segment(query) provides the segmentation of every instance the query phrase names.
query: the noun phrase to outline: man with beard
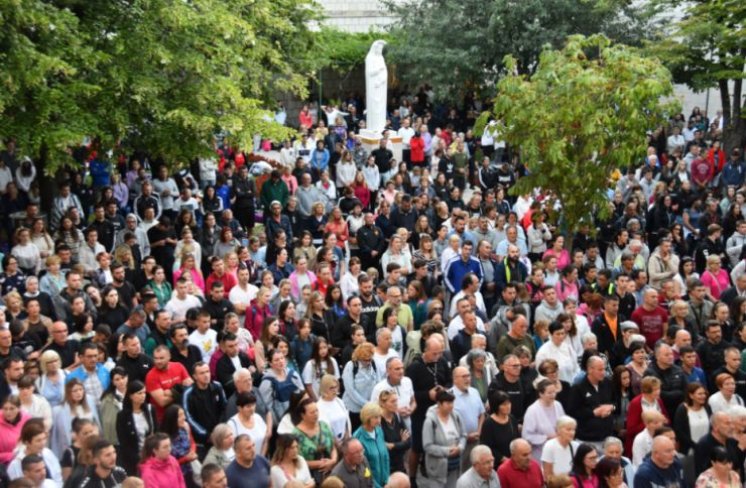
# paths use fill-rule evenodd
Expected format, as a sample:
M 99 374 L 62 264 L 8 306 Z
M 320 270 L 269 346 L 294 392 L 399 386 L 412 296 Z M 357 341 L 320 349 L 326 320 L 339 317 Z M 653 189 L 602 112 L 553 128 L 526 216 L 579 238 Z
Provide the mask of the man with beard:
M 149 256 L 151 250 L 149 240 L 146 231 L 139 227 L 137 217 L 134 213 L 130 213 L 126 217 L 123 228 L 117 232 L 115 239 L 115 247 L 125 242 L 125 234 L 132 233 L 136 238 L 143 256 Z
M 169 350 L 164 346 L 158 346 L 154 352 L 154 363 L 155 367 L 150 370 L 146 376 L 145 385 L 155 411 L 156 416 L 158 423 L 162 422 L 165 409 L 175 401 L 180 396 L 174 389 L 181 389 L 192 385 L 193 381 L 182 364 L 170 361 L 171 358 Z
M 497 264 L 494 274 L 495 278 L 496 289 L 501 291 L 507 284 L 512 282 L 519 283 L 525 282 L 528 276 L 527 266 L 520 261 L 520 248 L 516 245 L 512 244 L 507 247 L 507 257 Z
M 67 274 L 65 278 L 67 286 L 59 294 L 53 298 L 53 301 L 57 318 L 61 321 L 65 321 L 69 319 L 71 315 L 71 306 L 73 298 L 82 297 L 85 303 L 85 311 L 96 316 L 96 308 L 88 295 L 82 291 L 82 277 L 79 272 L 71 270 Z
M 88 228 L 97 230 L 98 236 L 98 242 L 103 245 L 107 252 L 112 252 L 114 248 L 115 234 L 115 230 L 114 226 L 106 217 L 105 207 L 103 203 L 97 203 L 94 208 L 94 219 L 91 223 Z
M 202 360 L 202 354 L 199 348 L 189 343 L 189 333 L 185 324 L 179 324 L 173 326 L 170 333 L 171 341 L 173 345 L 170 349 L 170 356 L 173 361 L 181 364 L 187 371 L 193 368 L 194 364 Z
M 357 238 L 360 254 L 362 269 L 366 270 L 370 268 L 378 268 L 381 256 L 385 250 L 386 246 L 386 241 L 381 229 L 375 225 L 375 216 L 371 213 L 366 213 L 364 217 L 364 225 L 357 231 Z
M 376 332 L 375 323 L 370 321 L 368 316 L 363 313 L 363 306 L 361 297 L 353 295 L 347 299 L 347 314 L 336 322 L 336 324 L 331 333 L 333 346 L 340 352 L 351 342 L 352 326 L 357 325 L 363 327 L 366 337 L 370 334 L 375 337 Z
M 268 242 L 274 242 L 276 234 L 280 231 L 283 231 L 287 237 L 287 243 L 293 243 L 293 231 L 289 217 L 282 213 L 282 205 L 280 201 L 274 200 L 269 206 L 269 217 L 265 221 L 265 226 Z
M 111 267 L 112 278 L 113 280 L 112 285 L 118 292 L 120 300 L 124 307 L 130 310 L 134 307 L 136 307 L 138 303 L 134 286 L 126 280 L 126 273 L 124 265 L 120 263 L 114 263 Z M 118 324 L 110 324 L 114 326 Z
M 170 218 L 163 216 L 154 227 L 150 228 L 147 233 L 151 248 L 151 254 L 163 268 L 169 281 L 171 281 L 175 249 L 177 242 L 177 237 L 175 232 L 171 225 Z
M 372 279 L 365 274 L 361 274 L 358 278 L 359 290 L 360 294 L 359 297 L 361 301 L 362 309 L 361 314 L 367 318 L 368 327 L 365 331 L 366 340 L 375 344 L 375 325 L 379 310 L 383 304 L 381 299 L 377 296 Z

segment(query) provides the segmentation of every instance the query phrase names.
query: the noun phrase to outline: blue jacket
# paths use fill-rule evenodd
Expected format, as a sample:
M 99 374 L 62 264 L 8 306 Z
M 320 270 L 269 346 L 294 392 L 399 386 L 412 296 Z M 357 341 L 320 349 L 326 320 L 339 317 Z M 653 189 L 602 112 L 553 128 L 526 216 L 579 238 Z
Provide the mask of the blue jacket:
M 683 473 L 682 465 L 678 458 L 674 458 L 673 464 L 664 470 L 654 464 L 648 455 L 644 460 L 635 474 L 633 483 L 635 488 L 648 488 L 672 486 L 684 486 Z
M 738 162 L 733 165 L 733 161 L 728 161 L 723 168 L 722 173 L 722 180 L 725 185 L 730 186 L 740 186 L 743 184 L 746 173 L 746 169 L 742 163 Z
M 461 291 L 462 281 L 465 275 L 471 272 L 476 274 L 480 282 L 483 280 L 483 274 L 482 265 L 478 259 L 472 257 L 465 263 L 460 255 L 450 260 L 446 266 L 445 275 L 445 282 L 450 292 L 454 294 Z
M 359 440 L 364 448 L 365 457 L 368 461 L 373 475 L 374 484 L 375 488 L 380 488 L 386 485 L 389 479 L 390 473 L 390 462 L 388 450 L 386 445 L 382 428 L 378 425 L 375 429 L 375 438 L 372 438 L 361 426 L 353 433 L 353 437 Z
M 311 166 L 319 170 L 319 171 L 323 171 L 327 169 L 329 164 L 330 156 L 328 149 L 324 149 L 323 151 L 319 151 L 318 149 L 314 149 L 311 155 Z
M 102 391 L 107 389 L 110 383 L 110 372 L 104 367 L 102 363 L 96 363 L 96 374 L 102 386 Z M 65 379 L 66 383 L 73 379 L 77 379 L 84 383 L 88 376 L 87 372 L 85 370 L 83 365 L 80 365 L 68 374 Z

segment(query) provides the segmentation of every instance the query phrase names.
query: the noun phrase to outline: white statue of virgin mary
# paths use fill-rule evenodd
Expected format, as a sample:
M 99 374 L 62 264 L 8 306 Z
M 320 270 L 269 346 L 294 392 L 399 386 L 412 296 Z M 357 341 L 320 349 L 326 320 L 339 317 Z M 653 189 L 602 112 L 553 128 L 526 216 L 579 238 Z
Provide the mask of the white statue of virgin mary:
M 366 56 L 365 63 L 366 95 L 366 128 L 371 132 L 375 132 L 380 135 L 385 127 L 386 122 L 388 74 L 387 69 L 383 55 L 383 50 L 386 42 L 382 40 L 375 40 Z

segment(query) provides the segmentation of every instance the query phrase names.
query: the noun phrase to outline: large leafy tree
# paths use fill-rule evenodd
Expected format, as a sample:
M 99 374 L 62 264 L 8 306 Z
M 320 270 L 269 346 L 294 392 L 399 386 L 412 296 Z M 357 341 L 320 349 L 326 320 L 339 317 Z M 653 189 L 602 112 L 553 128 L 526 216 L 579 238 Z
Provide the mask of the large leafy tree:
M 394 24 L 392 35 L 400 41 L 389 49 L 405 81 L 431 84 L 437 92 L 450 98 L 466 89 L 476 89 L 492 86 L 505 71 L 503 57 L 511 55 L 516 59 L 516 68 L 524 74 L 533 72 L 536 68 L 541 50 L 546 44 L 560 49 L 568 35 L 604 33 L 614 40 L 631 44 L 639 41 L 646 35 L 645 4 L 638 6 L 623 0 L 407 0 L 387 2 L 389 9 L 400 19 Z
M 70 161 L 68 147 L 80 144 L 84 137 L 98 137 L 102 149 L 120 147 L 143 150 L 170 163 L 179 163 L 209 151 L 215 132 L 229 133 L 234 142 L 246 146 L 257 131 L 272 137 L 286 136 L 286 130 L 270 122 L 274 94 L 290 91 L 304 97 L 308 77 L 316 64 L 312 56 L 314 37 L 307 27 L 310 20 L 318 18 L 312 0 L 142 0 L 122 1 L 100 0 L 11 0 L 0 3 L 1 18 L 11 20 L 0 33 L 0 46 L 10 62 L 0 62 L 0 80 L 14 89 L 0 96 L 0 136 L 15 136 L 23 153 L 44 157 L 48 173 Z
M 673 29 L 662 29 L 660 37 L 649 44 L 650 51 L 660 57 L 671 70 L 677 82 L 685 83 L 694 90 L 699 91 L 713 87 L 718 89 L 723 110 L 724 124 L 724 144 L 727 149 L 746 146 L 746 101 L 743 97 L 743 81 L 746 76 L 746 3 L 738 0 L 698 0 L 688 3 L 684 18 L 673 24 Z M 658 0 L 657 6 L 666 10 L 671 6 L 670 0 Z
M 588 37 L 571 36 L 563 50 L 543 50 L 536 71 L 531 76 L 514 73 L 505 77 L 498 83 L 494 114 L 484 114 L 500 120 L 500 130 L 508 142 L 518 148 L 530 174 L 520 179 L 512 191 L 519 195 L 539 188 L 553 194 L 561 202 L 563 218 L 571 229 L 584 218 L 586 222 L 595 214 L 602 216 L 608 212 L 607 199 L 608 177 L 614 169 L 627 166 L 645 151 L 646 131 L 664 122 L 677 107 L 675 102 L 662 102 L 662 98 L 672 96 L 673 90 L 670 73 L 657 59 L 641 56 L 635 49 L 622 45 L 613 45 L 609 39 L 600 35 Z M 512 73 L 516 70 L 518 61 L 512 57 L 506 57 L 506 66 Z

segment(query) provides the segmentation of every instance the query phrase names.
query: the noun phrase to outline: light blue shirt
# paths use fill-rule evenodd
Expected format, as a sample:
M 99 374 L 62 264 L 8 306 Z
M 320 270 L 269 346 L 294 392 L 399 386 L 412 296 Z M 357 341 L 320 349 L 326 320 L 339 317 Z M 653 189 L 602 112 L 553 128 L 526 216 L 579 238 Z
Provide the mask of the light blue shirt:
M 454 409 L 460 415 L 466 434 L 477 432 L 479 427 L 479 417 L 485 413 L 485 408 L 479 393 L 475 388 L 471 387 L 465 392 L 453 386 L 451 393 L 455 396 Z

